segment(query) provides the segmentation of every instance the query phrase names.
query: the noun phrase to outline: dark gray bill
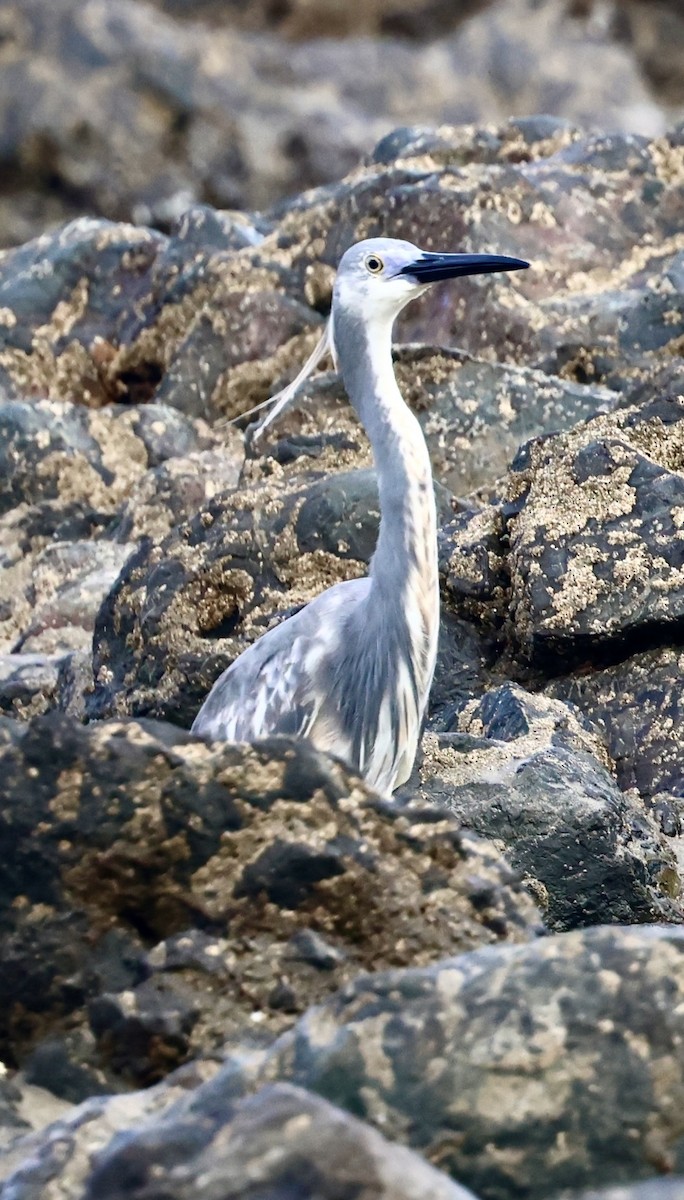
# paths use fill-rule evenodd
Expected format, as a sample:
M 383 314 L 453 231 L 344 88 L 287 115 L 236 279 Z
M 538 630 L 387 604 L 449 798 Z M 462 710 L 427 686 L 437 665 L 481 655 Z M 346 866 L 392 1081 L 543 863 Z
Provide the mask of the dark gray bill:
M 404 267 L 399 274 L 412 279 L 419 283 L 430 283 L 445 279 L 476 274 L 510 271 L 528 268 L 530 264 L 524 260 L 508 256 L 485 254 L 439 254 L 426 252 L 418 259 Z

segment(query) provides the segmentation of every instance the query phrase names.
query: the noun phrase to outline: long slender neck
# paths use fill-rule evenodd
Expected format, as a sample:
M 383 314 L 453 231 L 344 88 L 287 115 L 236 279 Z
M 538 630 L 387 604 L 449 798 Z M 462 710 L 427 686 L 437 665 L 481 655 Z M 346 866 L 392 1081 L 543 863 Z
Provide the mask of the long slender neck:
M 425 644 L 426 673 L 432 677 L 439 615 L 435 504 L 430 460 L 420 425 L 404 402 L 395 379 L 391 351 L 392 320 L 382 316 L 370 324 L 350 316 L 343 310 L 334 313 L 334 336 L 339 363 L 347 393 L 365 428 L 372 446 L 377 473 L 381 514 L 380 532 L 371 568 L 372 589 L 371 602 L 380 594 L 385 602 L 384 609 L 405 614 L 418 641 Z

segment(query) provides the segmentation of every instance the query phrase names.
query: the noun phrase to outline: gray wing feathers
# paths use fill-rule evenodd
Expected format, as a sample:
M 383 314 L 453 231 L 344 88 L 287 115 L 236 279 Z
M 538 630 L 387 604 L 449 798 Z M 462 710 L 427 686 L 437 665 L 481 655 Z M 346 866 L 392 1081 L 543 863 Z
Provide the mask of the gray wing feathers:
M 264 636 L 242 654 L 217 680 L 192 726 L 192 732 L 212 740 L 249 741 L 270 735 L 308 736 L 326 698 L 319 668 L 341 636 L 340 616 L 367 594 L 368 579 L 361 579 L 336 585 Z

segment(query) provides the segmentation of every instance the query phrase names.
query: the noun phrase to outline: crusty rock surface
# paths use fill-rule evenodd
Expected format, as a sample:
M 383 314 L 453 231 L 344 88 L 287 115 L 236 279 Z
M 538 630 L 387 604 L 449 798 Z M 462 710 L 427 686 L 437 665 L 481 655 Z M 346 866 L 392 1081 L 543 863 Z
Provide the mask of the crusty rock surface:
M 400 1163 L 419 1200 L 450 1196 L 444 1176 L 420 1176 L 419 1161 L 393 1151 L 397 1140 L 484 1199 L 501 1200 L 522 1193 L 537 1198 L 650 1179 L 657 1173 L 683 1174 L 684 1126 L 682 1121 L 684 940 L 680 929 L 607 927 L 564 934 L 519 946 L 488 947 L 423 967 L 363 975 L 302 1017 L 292 1030 L 262 1049 L 236 1045 L 222 1066 L 205 1060 L 182 1069 L 152 1090 L 90 1101 L 46 1131 L 16 1144 L 2 1167 L 12 1200 L 42 1200 L 46 1183 L 64 1200 L 84 1195 L 90 1200 L 191 1200 L 204 1180 L 210 1197 L 246 1195 L 242 1172 L 264 1183 L 263 1196 L 383 1196 L 354 1189 L 373 1176 L 370 1162 L 362 1179 L 354 1171 L 372 1147 L 380 1186 Z M 330 1166 L 321 1179 L 313 1172 L 325 1147 Z M 334 1146 L 348 1146 L 356 1138 L 358 1152 L 340 1160 Z M 287 1178 L 290 1163 L 289 1191 L 265 1190 Z M 408 1195 L 394 1174 L 392 1195 Z M 365 1122 L 360 1128 L 340 1108 Z
M 265 207 L 304 188 L 329 183 L 351 169 L 376 140 L 396 125 L 499 121 L 511 113 L 544 112 L 602 128 L 656 135 L 664 129 L 665 116 L 642 78 L 634 50 L 612 30 L 571 17 L 567 0 L 501 0 L 489 5 L 470 0 L 455 5 L 441 0 L 359 0 L 343 5 L 327 0 L 213 5 L 221 20 L 207 19 L 207 4 L 167 3 L 163 13 L 141 0 L 7 0 L 0 11 L 4 69 L 0 81 L 0 138 L 5 184 L 0 202 L 0 244 L 21 243 L 50 224 L 85 214 L 170 226 L 191 202 L 204 202 L 228 209 Z M 632 40 L 643 59 L 655 60 L 647 38 L 655 23 L 646 16 Z M 233 221 L 232 242 L 260 237 L 259 223 Z M 672 55 L 670 38 L 659 41 Z
M 669 795 L 677 813 L 681 810 L 683 767 L 684 762 L 681 739 L 684 699 L 681 686 L 684 657 L 681 647 L 675 643 L 639 652 L 588 672 L 584 669 L 555 680 L 547 686 L 547 692 L 570 702 L 583 712 L 603 737 L 615 766 L 618 780 L 623 788 L 637 788 L 642 795 L 651 800 Z M 680 820 L 679 815 L 670 827 L 670 832 L 679 832 Z
M 199 1195 L 210 1200 L 233 1200 L 257 1193 L 264 1198 L 287 1196 L 289 1200 L 388 1200 L 470 1200 L 472 1194 L 426 1163 L 419 1155 L 382 1137 L 376 1130 L 316 1095 L 288 1084 L 274 1084 L 232 1105 L 217 1108 L 208 1089 L 193 1094 L 187 1071 L 177 1084 L 128 1098 L 88 1104 L 53 1128 L 53 1138 L 69 1148 L 60 1155 L 39 1138 L 26 1140 L 26 1150 L 33 1149 L 32 1165 L 9 1177 L 6 1186 L 17 1200 L 42 1200 L 45 1185 L 58 1188 L 60 1200 L 132 1200 L 143 1195 L 151 1200 L 193 1200 Z M 108 1151 L 105 1140 L 117 1128 L 124 1143 L 135 1108 L 148 1126 L 148 1145 L 133 1148 L 134 1163 L 122 1162 L 121 1145 Z M 179 1165 L 177 1147 L 179 1117 L 182 1122 L 183 1162 Z M 202 1063 L 203 1074 L 210 1075 L 212 1066 Z
M 480 1195 L 501 1198 L 523 1190 L 533 1197 L 556 1195 L 564 1188 L 649 1178 L 655 1171 L 681 1172 L 684 1162 L 684 1131 L 679 1100 L 684 1072 L 681 997 L 684 984 L 684 939 L 681 930 L 661 927 L 630 929 L 606 927 L 562 935 L 525 946 L 485 949 L 422 970 L 363 977 L 311 1013 L 269 1051 L 253 1082 L 279 1077 L 316 1091 L 381 1126 L 386 1137 L 398 1136 Z
M 63 1037 L 76 1021 L 87 1021 L 96 1041 L 74 1049 L 100 1091 L 103 1079 L 150 1082 L 198 1051 L 218 1048 L 229 1033 L 251 1020 L 276 1031 L 360 970 L 424 962 L 482 943 L 531 937 L 541 926 L 534 904 L 493 846 L 459 830 L 449 813 L 417 804 L 410 811 L 379 801 L 359 780 L 303 743 L 266 742 L 256 747 L 206 746 L 168 724 L 112 721 L 85 726 L 53 713 L 26 723 L 0 721 L 0 847 L 7 864 L 1 887 L 0 1054 L 21 1060 L 41 1038 Z M 33 1060 L 32 1081 L 45 1083 Z
M 639 793 L 620 791 L 610 773 L 611 762 L 597 735 L 588 730 L 567 705 L 507 684 L 464 706 L 451 731 L 430 733 L 423 739 L 423 757 L 412 779 L 402 791 L 414 803 L 435 802 L 451 811 L 461 824 L 498 841 L 513 866 L 524 875 L 551 928 L 562 929 L 604 922 L 627 923 L 654 920 L 681 920 L 684 915 L 679 899 L 680 884 L 675 853 L 663 834 L 658 814 L 646 811 Z
M 550 116 L 486 126 L 397 129 L 342 181 L 303 195 L 266 215 L 225 213 L 197 204 L 166 231 L 82 218 L 0 257 L 0 1058 L 7 1066 L 0 1116 L 10 1200 L 179 1196 L 245 1194 L 248 1178 L 265 1180 L 260 1197 L 439 1195 L 454 1178 L 483 1199 L 541 1198 L 684 1169 L 680 1139 L 680 951 L 684 737 L 681 715 L 682 401 L 684 150 L 681 127 L 659 138 L 588 133 Z M 396 375 L 429 440 L 438 513 L 443 628 L 425 738 L 413 778 L 390 806 L 343 766 L 302 744 L 206 745 L 186 732 L 214 678 L 252 640 L 331 583 L 367 572 L 380 519 L 369 445 L 332 372 L 319 373 L 263 440 L 229 423 L 291 378 L 324 327 L 335 264 L 350 240 L 377 232 L 408 237 L 424 246 L 512 252 L 532 261 L 530 271 L 436 288 L 405 314 L 397 334 Z M 143 7 L 61 2 L 43 31 L 49 42 L 73 17 L 96 41 L 104 20 L 113 40 L 141 29 Z M 45 1134 L 23 1135 L 43 1088 L 60 1104 L 86 1103 Z M 352 1139 L 368 1160 L 360 1178 L 344 1148 Z M 413 1147 L 398 1180 L 399 1145 Z

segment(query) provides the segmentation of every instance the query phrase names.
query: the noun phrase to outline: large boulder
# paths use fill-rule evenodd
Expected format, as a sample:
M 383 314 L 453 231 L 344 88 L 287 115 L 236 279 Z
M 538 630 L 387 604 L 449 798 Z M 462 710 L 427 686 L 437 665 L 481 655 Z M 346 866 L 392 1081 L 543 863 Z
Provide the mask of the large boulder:
M 536 1199 L 650 1180 L 658 1172 L 684 1173 L 684 1121 L 680 1097 L 684 1086 L 684 938 L 681 929 L 605 927 L 554 936 L 521 946 L 491 946 L 426 966 L 364 975 L 304 1015 L 294 1027 L 267 1047 L 227 1046 L 223 1065 L 204 1061 L 181 1070 L 156 1088 L 119 1097 L 94 1099 L 45 1131 L 16 1143 L 2 1168 L 8 1193 L 16 1200 L 42 1200 L 46 1184 L 59 1196 L 97 1200 L 190 1200 L 204 1183 L 208 1197 L 244 1196 L 248 1178 L 263 1184 L 260 1194 L 279 1196 L 367 1196 L 403 1194 L 398 1167 L 416 1200 L 451 1196 L 443 1176 L 428 1175 L 420 1154 L 484 1200 L 506 1200 L 514 1192 Z M 393 1154 L 396 1141 L 415 1152 Z M 659 1189 L 633 1194 L 657 1200 Z M 336 1151 L 349 1147 L 346 1166 Z
M 662 830 L 658 814 L 646 810 L 638 793 L 620 790 L 611 774 L 611 762 L 598 736 L 581 723 L 570 706 L 507 684 L 466 703 L 447 732 L 433 732 L 424 737 L 422 758 L 412 780 L 401 791 L 411 803 L 435 803 L 452 812 L 461 824 L 486 837 L 497 840 L 516 869 L 521 872 L 536 895 L 551 928 L 564 929 L 610 921 L 620 923 L 683 919 L 677 858 Z
M 522 447 L 488 506 L 464 508 L 442 529 L 441 546 L 445 594 L 454 613 L 492 631 L 500 647 L 495 670 L 582 709 L 610 753 L 622 788 L 635 788 L 650 801 L 661 793 L 670 793 L 676 809 L 684 762 L 679 703 L 682 543 L 680 517 L 684 485 L 682 449 L 682 398 L 674 390 L 578 424 L 571 431 L 536 440 Z M 679 821 L 668 818 L 669 833 L 677 833 Z
M 17 1172 L 9 1174 L 6 1185 L 16 1200 L 42 1200 L 44 1185 L 59 1189 L 60 1200 L 131 1200 L 143 1194 L 151 1200 L 190 1200 L 200 1195 L 208 1200 L 241 1200 L 257 1191 L 264 1198 L 287 1196 L 292 1200 L 394 1200 L 472 1200 L 471 1194 L 406 1147 L 387 1141 L 379 1132 L 318 1096 L 284 1083 L 270 1086 L 232 1106 L 215 1107 L 209 1092 L 193 1095 L 187 1076 L 176 1085 L 128 1098 L 91 1103 L 52 1126 L 51 1143 L 37 1136 L 15 1147 L 11 1161 L 21 1163 Z M 121 1170 L 121 1146 L 125 1144 L 136 1116 L 148 1125 L 149 1143 L 134 1147 L 135 1163 Z M 30 1165 L 21 1162 L 21 1155 L 33 1152 Z M 58 1140 L 65 1149 L 60 1156 L 52 1147 Z M 186 1097 L 193 1107 L 180 1115 Z M 205 1075 L 211 1071 L 209 1064 L 202 1064 Z M 179 1132 L 183 1149 L 179 1162 Z
M 533 902 L 492 845 L 460 831 L 448 813 L 415 804 L 411 810 L 379 801 L 357 778 L 304 743 L 274 741 L 254 747 L 206 746 L 171 726 L 153 722 L 106 722 L 86 726 L 55 713 L 24 723 L 0 720 L 0 844 L 6 865 L 0 890 L 1 998 L 0 1045 L 4 1061 L 23 1061 L 36 1046 L 30 1077 L 34 1083 L 61 1088 L 73 1099 L 124 1079 L 149 1083 L 194 1053 L 216 1049 L 227 1036 L 249 1022 L 277 1031 L 360 970 L 425 962 L 479 944 L 534 936 L 541 924 Z
M 656 1169 L 681 1173 L 684 1168 L 684 1128 L 680 1100 L 684 1070 L 681 997 L 684 986 L 684 937 L 680 929 L 601 928 L 561 935 L 525 946 L 489 948 L 420 970 L 366 976 L 303 1018 L 293 1031 L 274 1045 L 261 1066 L 239 1084 L 239 1064 L 225 1070 L 228 1091 L 278 1077 L 312 1089 L 417 1148 L 480 1196 L 503 1200 L 514 1190 L 539 1198 L 576 1188 L 650 1178 Z M 132 1151 L 122 1146 L 121 1168 Z

